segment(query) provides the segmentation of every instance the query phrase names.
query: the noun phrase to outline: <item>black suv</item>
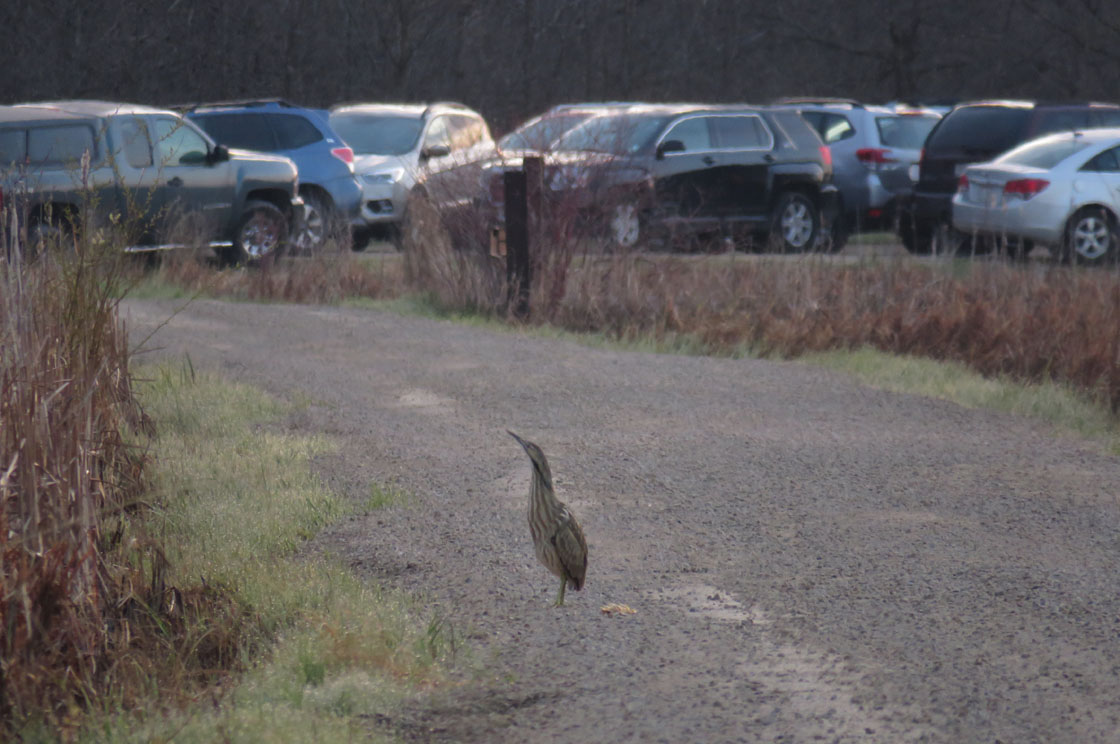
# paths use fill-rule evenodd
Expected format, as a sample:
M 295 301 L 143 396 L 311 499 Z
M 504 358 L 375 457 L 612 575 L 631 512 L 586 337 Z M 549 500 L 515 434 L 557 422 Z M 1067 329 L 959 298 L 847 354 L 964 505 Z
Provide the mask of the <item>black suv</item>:
M 553 198 L 564 195 L 601 227 L 616 246 L 627 248 L 644 241 L 649 232 L 674 244 L 676 236 L 707 234 L 763 236 L 771 249 L 794 252 L 817 248 L 823 220 L 827 224 L 836 209 L 836 189 L 831 183 L 831 153 L 797 112 L 746 106 L 678 105 L 633 105 L 590 118 L 554 142 L 545 164 L 545 185 Z
M 900 216 L 898 231 L 903 244 L 913 253 L 954 252 L 966 247 L 967 238 L 954 232 L 951 227 L 952 199 L 957 190 L 959 178 L 969 164 L 990 160 L 1019 144 L 1046 134 L 1097 127 L 1120 126 L 1120 105 L 1103 103 L 1041 103 L 1021 101 L 986 101 L 962 104 L 949 111 L 932 130 L 925 142 L 910 208 Z
M 297 192 L 297 172 L 288 158 L 226 149 L 173 111 L 137 105 L 97 101 L 62 101 L 0 107 L 0 193 L 20 210 L 31 241 L 72 227 L 84 217 L 94 223 L 83 226 L 94 229 L 116 225 L 126 229 L 132 242 L 125 250 L 151 250 L 200 241 L 214 248 L 229 264 L 262 258 L 283 248 L 290 230 L 298 230 L 304 205 Z

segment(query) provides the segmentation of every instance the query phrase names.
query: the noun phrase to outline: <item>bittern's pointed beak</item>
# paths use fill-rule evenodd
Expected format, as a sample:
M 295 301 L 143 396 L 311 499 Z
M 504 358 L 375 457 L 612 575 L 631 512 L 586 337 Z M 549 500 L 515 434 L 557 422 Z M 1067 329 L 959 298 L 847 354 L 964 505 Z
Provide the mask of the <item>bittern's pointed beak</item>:
M 507 433 L 517 441 L 522 447 L 528 451 L 527 442 L 511 431 L 507 430 Z

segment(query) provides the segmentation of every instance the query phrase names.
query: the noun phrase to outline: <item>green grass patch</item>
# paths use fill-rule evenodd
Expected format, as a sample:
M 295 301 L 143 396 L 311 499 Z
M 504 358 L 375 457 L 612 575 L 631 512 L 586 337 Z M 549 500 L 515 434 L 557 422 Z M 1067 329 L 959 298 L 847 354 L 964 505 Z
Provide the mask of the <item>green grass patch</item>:
M 960 363 L 897 355 L 865 348 L 857 351 L 837 351 L 807 354 L 800 361 L 850 374 L 868 386 L 900 393 L 920 395 L 948 400 L 969 408 L 991 409 L 1040 419 L 1062 429 L 1104 442 L 1111 453 L 1120 454 L 1120 425 L 1104 406 L 1070 387 L 1054 383 L 1029 384 L 1005 378 L 986 378 Z
M 188 592 L 199 585 L 226 591 L 245 619 L 240 641 L 242 674 L 184 709 L 160 703 L 180 697 L 173 691 L 154 690 L 148 713 L 107 715 L 81 737 L 89 741 L 264 742 L 377 740 L 366 717 L 392 710 L 417 689 L 441 684 L 443 666 L 456 649 L 447 626 L 405 595 L 368 586 L 331 559 L 300 553 L 299 548 L 320 529 L 354 510 L 347 501 L 327 491 L 312 471 L 310 459 L 331 449 L 331 443 L 320 437 L 296 436 L 271 427 L 288 412 L 288 407 L 259 390 L 194 371 L 163 366 L 142 370 L 141 400 L 160 431 L 155 460 L 155 507 L 148 529 L 163 546 L 169 562 L 167 583 Z M 406 497 L 400 491 L 371 486 L 368 510 L 400 502 Z

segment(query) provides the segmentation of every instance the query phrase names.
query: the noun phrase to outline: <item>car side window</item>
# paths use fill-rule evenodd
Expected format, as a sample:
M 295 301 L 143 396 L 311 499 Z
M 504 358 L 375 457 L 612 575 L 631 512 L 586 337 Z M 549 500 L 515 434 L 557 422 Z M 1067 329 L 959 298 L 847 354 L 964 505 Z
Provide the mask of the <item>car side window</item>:
M 146 122 L 138 118 L 131 118 L 120 121 L 118 128 L 122 139 L 121 150 L 129 167 L 138 169 L 148 167 L 153 164 L 152 152 Z
M 1084 165 L 1080 170 L 1094 172 L 1110 172 L 1108 173 L 1120 172 L 1120 154 L 1117 153 L 1120 148 L 1113 148 L 1100 153 Z
M 274 135 L 264 115 L 257 113 L 213 113 L 194 116 L 194 121 L 217 142 L 229 147 L 264 152 L 271 152 L 278 149 Z
M 160 166 L 194 165 L 203 162 L 209 151 L 206 141 L 181 120 L 162 117 L 155 119 L 153 127 L 155 141 L 155 149 L 158 154 Z
M 79 161 L 85 152 L 89 152 L 91 159 L 95 153 L 94 129 L 86 125 L 66 125 L 35 128 L 30 129 L 28 134 L 27 151 L 28 159 L 34 163 L 69 163 Z
M 711 118 L 711 124 L 715 144 L 722 149 L 761 149 L 769 147 L 771 138 L 759 116 L 722 116 Z
M 1089 115 L 1089 125 L 1092 127 L 1115 127 L 1120 126 L 1120 108 L 1102 108 L 1090 110 Z
M 27 153 L 26 146 L 26 129 L 6 129 L 0 130 L 0 169 L 6 168 L 16 164 L 21 164 L 25 161 Z
M 663 142 L 674 140 L 682 142 L 686 152 L 712 150 L 712 144 L 707 117 L 690 117 L 675 124 L 665 135 L 662 139 Z
M 427 148 L 442 145 L 450 147 L 450 137 L 448 117 L 444 116 L 438 116 L 430 124 L 425 134 L 423 147 Z
M 451 128 L 450 135 L 453 150 L 467 149 L 479 143 L 483 137 L 483 130 L 480 121 L 468 116 L 451 116 Z
M 1085 128 L 1088 122 L 1088 111 L 1076 110 L 1055 110 L 1045 112 L 1040 115 L 1034 132 L 1035 136 L 1064 131 L 1073 131 Z
M 323 139 L 322 133 L 307 119 L 301 116 L 290 114 L 272 114 L 267 117 L 275 133 L 280 149 L 295 149 L 307 146 Z
M 802 112 L 803 118 L 811 124 L 818 133 L 825 144 L 830 144 L 855 136 L 855 128 L 845 116 L 824 112 L 808 112 Z

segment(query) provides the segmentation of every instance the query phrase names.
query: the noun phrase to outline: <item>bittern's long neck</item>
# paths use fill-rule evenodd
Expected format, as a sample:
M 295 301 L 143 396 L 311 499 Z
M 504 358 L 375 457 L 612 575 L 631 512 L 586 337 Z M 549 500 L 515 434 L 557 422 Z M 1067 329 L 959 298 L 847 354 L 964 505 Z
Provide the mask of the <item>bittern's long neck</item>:
M 561 506 L 554 494 L 550 484 L 534 466 L 530 487 L 529 502 L 529 520 L 531 533 L 535 544 L 543 537 L 548 535 L 547 531 L 549 524 L 554 529 L 558 523 L 561 512 Z

